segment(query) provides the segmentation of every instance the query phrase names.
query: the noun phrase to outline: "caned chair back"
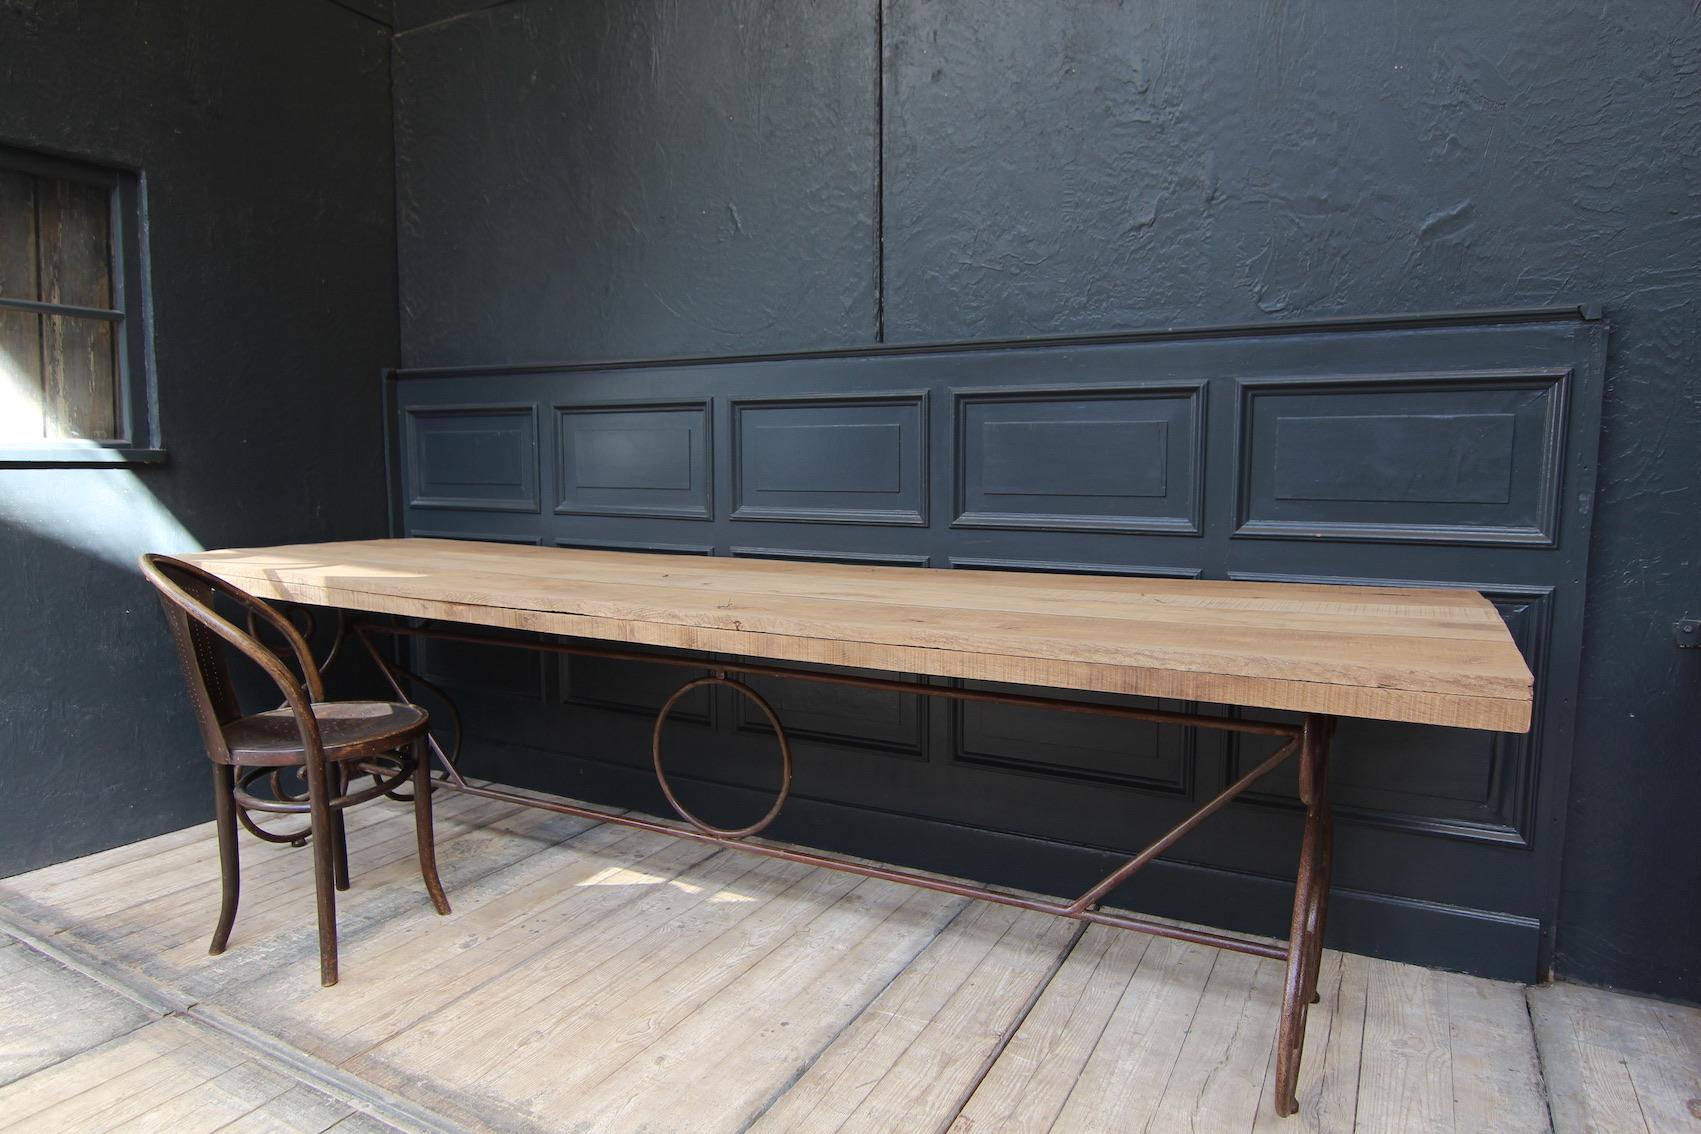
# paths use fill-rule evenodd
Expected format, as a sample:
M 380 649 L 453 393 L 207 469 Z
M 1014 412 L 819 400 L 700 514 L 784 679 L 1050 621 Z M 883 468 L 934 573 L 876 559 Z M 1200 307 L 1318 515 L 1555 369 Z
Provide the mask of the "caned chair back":
M 142 571 L 159 593 L 162 609 L 175 644 L 208 755 L 215 763 L 231 763 L 223 727 L 242 715 L 224 648 L 229 645 L 260 667 L 278 685 L 288 706 L 311 720 L 308 702 L 326 700 L 321 678 L 307 644 L 296 627 L 265 602 L 197 566 L 164 555 L 146 554 L 139 560 Z M 219 595 L 229 599 L 275 629 L 289 645 L 303 674 L 298 679 L 268 646 L 218 612 L 214 604 Z

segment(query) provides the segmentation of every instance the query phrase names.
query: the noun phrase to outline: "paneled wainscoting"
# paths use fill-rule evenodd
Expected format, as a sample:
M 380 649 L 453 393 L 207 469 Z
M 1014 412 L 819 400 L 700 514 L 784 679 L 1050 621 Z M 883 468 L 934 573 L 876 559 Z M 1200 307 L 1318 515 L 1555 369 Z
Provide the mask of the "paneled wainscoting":
M 711 360 L 664 359 L 395 371 L 386 383 L 393 534 L 528 545 L 933 569 L 917 586 L 953 587 L 952 574 L 989 569 L 1156 578 L 1464 587 L 1485 593 L 1501 612 L 1535 678 L 1535 725 L 1527 735 L 1349 720 L 1332 745 L 1337 942 L 1367 954 L 1531 981 L 1552 961 L 1568 800 L 1607 328 L 1596 313 L 1577 309 L 1408 317 L 976 343 L 891 346 Z M 795 827 L 789 810 L 773 835 L 942 871 L 979 869 L 1001 884 L 1080 889 L 1103 874 L 1063 845 L 1132 852 L 1244 772 L 1245 751 L 1211 730 L 1140 728 L 1025 709 L 952 707 L 897 692 L 781 683 L 763 688 L 782 720 L 796 726 L 798 787 L 816 815 Z M 649 720 L 682 676 L 627 662 L 547 658 L 435 643 L 414 658 L 465 710 L 469 772 L 623 807 L 662 807 L 648 769 Z M 1268 887 L 1269 863 L 1292 861 L 1299 811 L 1290 783 L 1274 778 L 1189 843 L 1186 872 L 1152 871 L 1126 892 L 1153 912 L 1250 932 L 1285 933 L 1288 904 Z M 765 794 L 769 737 L 725 691 L 692 699 L 673 766 L 725 798 Z
M 205 955 L 217 904 L 217 866 L 210 826 L 197 827 L 6 880 L 0 894 L 0 1130 L 601 1131 L 1398 1131 L 1693 1131 L 1701 1128 L 1701 1011 L 1569 986 L 1524 987 L 1333 952 L 1325 954 L 1322 1003 L 1312 1010 L 1298 1117 L 1277 1119 L 1266 1088 L 1282 974 L 1274 962 L 1060 920 L 463 796 L 447 796 L 439 807 L 439 860 L 455 913 L 434 917 L 418 882 L 408 810 L 397 805 L 350 812 L 353 890 L 341 896 L 342 984 L 319 988 L 307 852 L 244 840 L 243 906 L 227 954 Z

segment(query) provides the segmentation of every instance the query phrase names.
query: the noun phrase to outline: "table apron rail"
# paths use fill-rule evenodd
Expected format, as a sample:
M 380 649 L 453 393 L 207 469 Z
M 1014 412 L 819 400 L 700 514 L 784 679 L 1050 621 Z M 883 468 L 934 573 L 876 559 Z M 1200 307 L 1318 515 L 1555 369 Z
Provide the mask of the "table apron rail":
M 486 646 L 507 646 L 544 652 L 656 664 L 700 670 L 780 678 L 958 700 L 1002 704 L 1259 735 L 1293 738 L 1300 736 L 1301 724 L 1250 720 L 1183 712 L 1091 703 L 1052 696 L 998 692 L 850 674 L 805 670 L 770 664 L 673 655 L 571 642 L 520 639 L 504 636 L 356 620 L 349 627 L 357 636 L 368 632 Z

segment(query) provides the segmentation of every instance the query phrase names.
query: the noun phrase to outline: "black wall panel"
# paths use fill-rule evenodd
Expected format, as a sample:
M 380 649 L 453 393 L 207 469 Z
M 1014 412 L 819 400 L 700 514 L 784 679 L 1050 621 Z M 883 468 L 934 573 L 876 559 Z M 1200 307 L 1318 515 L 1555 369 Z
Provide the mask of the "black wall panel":
M 1553 544 L 1558 494 L 1558 461 L 1563 445 L 1565 373 L 1542 375 L 1370 376 L 1332 379 L 1325 383 L 1249 382 L 1242 386 L 1240 476 L 1241 500 L 1237 535 L 1300 535 L 1363 540 Z
M 1032 527 L 1051 530 L 1198 533 L 1203 482 L 1202 385 L 1177 389 L 1112 387 L 1095 389 L 962 392 L 955 393 L 956 443 L 962 456 L 955 470 L 956 500 L 955 525 L 965 527 Z
M 555 512 L 568 513 L 710 519 L 710 441 L 707 402 L 679 404 L 602 405 L 562 404 L 555 406 L 557 467 Z
M 863 397 L 797 396 L 779 399 L 731 401 L 730 442 L 733 448 L 731 518 L 738 520 L 785 520 L 826 523 L 926 525 L 928 439 L 926 394 Z
M 574 407 L 540 457 L 545 482 L 668 493 L 699 487 L 698 506 L 521 511 L 465 493 L 454 513 L 409 494 L 398 500 L 397 531 L 482 535 L 496 528 L 525 541 L 956 569 L 1091 570 L 1187 577 L 1409 581 L 1410 544 L 1426 549 L 1439 569 L 1421 583 L 1482 589 L 1496 600 L 1537 676 L 1537 730 L 1525 737 L 1351 720 L 1342 727 L 1334 776 L 1342 822 L 1340 884 L 1416 910 L 1456 941 L 1446 961 L 1506 975 L 1532 976 L 1551 934 L 1558 839 L 1543 837 L 1562 815 L 1571 748 L 1574 669 L 1554 662 L 1577 654 L 1605 327 L 1575 314 L 1535 313 L 1460 320 L 1314 327 L 1291 333 L 1199 333 L 688 362 L 400 372 L 388 386 L 399 435 L 418 433 L 420 421 L 474 421 L 481 399 L 502 415 L 531 404 Z M 753 683 L 787 724 L 798 749 L 796 793 L 822 806 L 904 812 L 919 823 L 966 825 L 1042 841 L 1129 850 L 1242 773 L 1260 750 L 1215 733 L 761 678 Z M 645 719 L 695 670 L 582 658 L 560 659 L 561 695 L 536 705 L 537 669 L 491 663 L 482 649 L 454 690 L 504 697 L 508 707 L 472 724 L 479 739 L 539 751 L 507 771 L 536 786 L 573 790 L 575 761 L 640 772 L 647 762 Z M 1244 919 L 1258 878 L 1281 874 L 1299 818 L 1286 779 L 1275 778 L 1178 853 L 1177 860 L 1215 873 L 1215 888 L 1130 890 L 1123 899 L 1208 921 Z M 761 712 L 723 689 L 691 694 L 668 733 L 669 769 L 731 819 L 755 806 L 772 732 Z M 1435 960 L 1434 945 L 1401 939 L 1395 918 L 1365 918 L 1359 946 Z M 419 444 L 398 443 L 396 483 L 418 485 Z M 895 854 L 851 837 L 852 849 L 889 858 Z M 716 785 L 738 798 L 713 804 Z
M 401 444 L 408 448 L 408 500 L 411 508 L 535 512 L 539 510 L 537 409 L 534 405 L 425 407 L 407 412 Z
M 1086 785 L 1093 782 L 1191 796 L 1195 757 L 1195 731 L 1087 715 L 1063 725 L 1052 711 L 986 702 L 952 702 L 947 710 L 954 712 L 951 759 L 954 763 L 1052 776 Z M 1174 709 L 1178 706 L 1160 702 L 1160 707 Z

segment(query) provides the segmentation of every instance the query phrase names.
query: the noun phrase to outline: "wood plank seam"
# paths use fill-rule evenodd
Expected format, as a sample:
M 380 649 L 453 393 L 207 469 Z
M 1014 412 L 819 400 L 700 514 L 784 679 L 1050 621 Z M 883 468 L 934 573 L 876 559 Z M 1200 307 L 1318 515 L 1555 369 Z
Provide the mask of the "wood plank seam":
M 354 1109 L 399 1129 L 427 1134 L 474 1134 L 467 1128 L 363 1079 L 324 1064 L 306 1052 L 239 1021 L 206 1004 L 191 1001 L 164 984 L 134 973 L 122 971 L 71 939 L 56 941 L 44 936 L 39 926 L 20 924 L 15 910 L 0 910 L 0 931 L 157 1015 L 144 1026 L 175 1018 L 233 1043 L 258 1065 L 280 1072 Z
M 1025 1002 L 1003 1030 L 994 1046 L 983 1058 L 982 1062 L 961 1090 L 956 1101 L 937 1127 L 935 1134 L 945 1134 L 955 1124 L 982 1083 L 998 1062 L 1075 950 L 1088 929 L 1088 924 L 1083 922 L 1076 925 L 1072 934 L 1064 946 L 1058 950 L 1044 979 L 1036 982 Z
M 414 1022 L 414 1026 L 441 1013 L 447 1012 L 491 986 L 499 984 L 507 979 L 512 969 L 504 969 L 479 979 L 472 985 L 431 1010 Z M 679 864 L 666 879 L 670 881 L 683 877 L 693 871 L 704 869 L 713 859 L 733 859 L 732 851 L 716 850 L 701 858 Z M 394 1035 L 382 1035 L 340 1059 L 342 1064 L 352 1064 L 375 1053 L 393 1039 Z M 536 960 L 542 955 L 542 951 L 529 953 L 512 963 L 517 968 Z M 754 863 L 744 873 L 734 877 L 735 882 L 757 868 Z M 634 896 L 631 904 L 635 905 L 642 901 L 642 897 Z
M 1129 980 L 1118 997 L 1117 1006 L 1107 1018 L 1105 1027 L 1100 1036 L 1108 1031 L 1111 1024 L 1122 1012 L 1124 1004 L 1129 996 L 1135 994 L 1139 973 L 1150 958 L 1150 952 L 1142 956 L 1139 967 L 1129 973 Z M 1217 950 L 1211 950 L 1211 964 L 1199 982 L 1197 992 L 1188 1013 L 1188 1028 L 1191 1029 L 1191 1022 L 1217 963 L 1223 954 Z M 1163 1080 L 1150 1093 L 1155 1111 L 1157 1102 L 1167 1089 L 1179 1055 L 1181 1044 L 1185 1042 L 1185 1034 L 1181 1042 L 1176 1044 L 1175 1053 L 1165 1070 Z M 1077 1079 L 1065 1096 L 1047 1129 L 1047 1134 L 1053 1133 L 1080 1089 L 1082 1079 Z M 1085 1077 L 1087 1067 L 1083 1067 L 1081 1076 Z M 1098 1048 L 1096 1043 L 1093 1051 L 1096 1056 Z M 1179 946 L 1184 949 L 1194 946 Z M 1147 1124 L 1143 1122 L 1143 1131 Z
M 847 1129 L 868 1129 L 872 1121 L 890 1120 L 895 1102 L 903 1101 L 908 1129 L 927 1129 L 908 1107 L 918 1107 L 934 1116 L 935 1129 L 945 1129 L 955 1118 L 967 1093 L 951 1100 L 944 1111 L 938 1106 L 943 1082 L 925 1072 L 932 1063 L 927 1046 L 938 1041 L 933 1026 L 969 1001 L 983 1007 L 996 1005 L 997 1032 L 990 1038 L 1000 1046 L 1025 1016 L 1036 981 L 1041 990 L 1056 972 L 1058 956 L 1066 954 L 1074 937 L 1053 939 L 1036 957 L 1048 956 L 1042 973 L 1025 979 L 1016 975 L 1024 966 L 1021 956 L 1032 949 L 1033 914 L 1013 912 L 987 903 L 967 903 L 907 965 L 907 971 L 890 983 L 897 994 L 888 1006 L 885 991 L 867 1001 L 825 1049 L 829 1063 L 824 1076 L 812 1076 L 791 1089 L 802 1092 L 803 1106 L 793 1106 L 790 1092 L 779 1103 L 777 1123 L 770 1112 L 758 1128 L 826 1134 Z M 1004 1003 L 996 987 L 988 988 L 977 980 L 990 968 L 996 969 L 1007 948 L 1018 955 L 1009 976 L 1030 982 L 1022 1003 Z M 943 966 L 958 951 L 971 955 L 957 972 Z M 931 1005 L 923 1017 L 907 1011 L 916 996 Z M 991 939 L 983 932 L 988 921 L 1003 925 Z M 925 1083 L 922 1097 L 903 1085 L 906 1079 L 912 1084 Z M 880 1041 L 889 1032 L 903 1041 L 894 1047 Z M 975 1081 L 985 1075 L 985 1065 L 976 1064 Z M 885 1046 L 886 1055 L 872 1054 Z
M 1158 1112 L 1158 1104 L 1167 1093 L 1180 1063 L 1180 1054 L 1193 1030 L 1198 1013 L 1198 1005 L 1203 1002 L 1219 963 L 1223 960 L 1225 954 L 1218 950 L 1213 952 L 1211 964 L 1199 986 L 1197 995 L 1189 1012 L 1187 1026 L 1175 1050 L 1175 1056 L 1169 1063 L 1165 1071 L 1162 1085 L 1154 1094 L 1154 1105 L 1141 1129 L 1147 1134 L 1151 1134 L 1151 1124 Z
M 1320 1097 L 1337 1030 L 1351 1023 L 1342 1011 L 1347 979 L 1346 965 L 1342 963 L 1334 971 L 1326 985 L 1320 985 L 1321 1004 L 1327 1016 L 1327 1025 L 1315 1055 L 1317 1087 L 1301 1097 L 1301 1110 L 1292 1117 L 1292 1122 L 1305 1123 L 1309 1117 L 1308 1106 L 1323 1106 L 1327 1100 Z M 1359 1048 L 1354 1052 L 1353 1117 L 1349 1127 L 1355 1124 L 1359 1077 L 1355 1069 L 1361 1067 L 1365 1019 L 1368 1013 L 1368 996 L 1360 1006 L 1358 1025 Z M 1261 1110 L 1254 1118 L 1254 1134 L 1269 1121 L 1272 1129 L 1285 1129 L 1289 1120 Z M 1259 1098 L 1267 1094 L 1275 1067 L 1275 1055 L 1272 1051 L 1259 1090 Z M 1311 1047 L 1317 1042 L 1308 1037 L 1307 1046 Z
M 1543 1050 L 1541 1029 L 1537 1025 L 1534 1008 L 1530 1001 L 1529 986 L 1525 986 L 1520 993 L 1531 1031 L 1543 1103 L 1547 1118 L 1547 1130 L 1552 1131 L 1557 1129 L 1553 1112 L 1552 1096 L 1548 1086 L 1547 1053 Z
M 1356 1127 L 1359 1099 L 1362 1089 L 1364 1061 L 1364 1050 L 1366 1038 L 1369 1033 L 1370 994 L 1367 974 L 1365 994 L 1362 1000 L 1360 1018 L 1358 1022 L 1358 1047 L 1355 1057 L 1356 1074 L 1354 1087 L 1353 1114 Z M 1344 990 L 1346 973 L 1343 967 L 1341 986 Z M 1337 995 L 1342 995 L 1338 988 Z
M 1111 950 L 1108 946 L 1100 949 L 1083 981 L 1083 988 L 1090 988 L 1098 973 L 1109 961 Z M 1093 1033 L 1091 1043 L 1085 1046 L 1088 1052 L 1096 1051 L 1115 1016 L 1114 1008 L 1106 1014 Z M 1046 1131 L 1052 1130 L 1068 1103 L 1071 1090 L 1058 1099 L 1055 1108 L 1046 1120 Z M 1081 1011 L 1084 1001 L 1078 1001 L 1070 1010 L 1064 1027 L 1071 1026 Z M 1134 967 L 1130 971 L 1130 979 L 1144 956 L 1144 952 L 1157 938 L 1145 938 L 1142 943 L 1142 953 L 1134 960 Z M 1125 981 L 1124 992 L 1127 986 Z
M 168 1017 L 146 1005 L 142 1005 L 149 1014 L 130 1027 L 106 1037 L 97 1046 L 103 1046 L 123 1039 Z M 5 921 L 0 918 L 0 939 L 9 938 L 22 948 L 53 963 L 64 963 L 36 948 L 28 941 L 13 934 Z M 91 1049 L 85 1048 L 79 1051 L 67 1051 L 58 1058 L 30 1070 L 25 1077 L 42 1073 L 84 1054 Z M 132 1002 L 136 1002 L 133 998 L 101 981 L 97 975 L 78 969 L 72 969 L 80 974 L 94 980 L 104 989 Z M 66 963 L 65 968 L 73 968 Z
M 743 972 L 755 969 L 809 932 L 810 927 L 831 917 L 840 904 L 865 889 L 872 893 L 877 889 L 874 879 L 858 879 L 851 887 L 788 926 Z M 664 1041 L 669 1034 L 687 1022 L 683 1020 L 673 1023 L 660 1034 L 594 1080 L 584 1084 L 586 1091 L 600 1089 L 624 1068 L 641 1059 L 650 1048 Z M 878 919 L 858 929 L 862 935 L 859 941 L 868 941 L 880 933 L 904 909 L 907 902 L 918 900 L 922 893 L 918 891 L 915 895 L 907 895 L 881 912 Z M 801 898 L 810 879 L 811 871 L 794 879 L 778 897 L 782 900 L 794 895 Z M 717 935 L 717 940 L 733 933 L 735 927 L 729 927 Z M 922 946 L 923 950 L 938 934 L 934 934 Z M 853 1017 L 867 1008 L 865 1004 Z
M 115 969 L 68 939 L 63 942 L 55 941 L 55 932 L 10 908 L 9 895 L 0 891 L 0 934 L 8 935 L 39 954 L 93 981 L 122 998 L 138 1005 L 158 1018 L 179 1014 L 191 1006 L 191 1001 L 175 990 Z
M 902 978 L 912 964 L 959 921 L 973 906 L 973 902 L 964 902 L 933 936 L 922 942 L 904 965 L 894 970 L 888 980 L 878 987 L 855 1013 L 848 1016 L 840 1028 L 820 1044 L 816 1051 L 782 1082 L 739 1129 L 739 1134 L 743 1134 L 757 1124 L 819 1061 L 896 982 Z
M 208 1005 L 199 1004 L 184 1014 L 184 1018 L 240 1046 L 259 1064 L 273 1068 L 361 1112 L 404 1131 L 416 1131 L 420 1134 L 477 1134 L 473 1130 L 421 1104 L 325 1062 L 299 1048 Z

